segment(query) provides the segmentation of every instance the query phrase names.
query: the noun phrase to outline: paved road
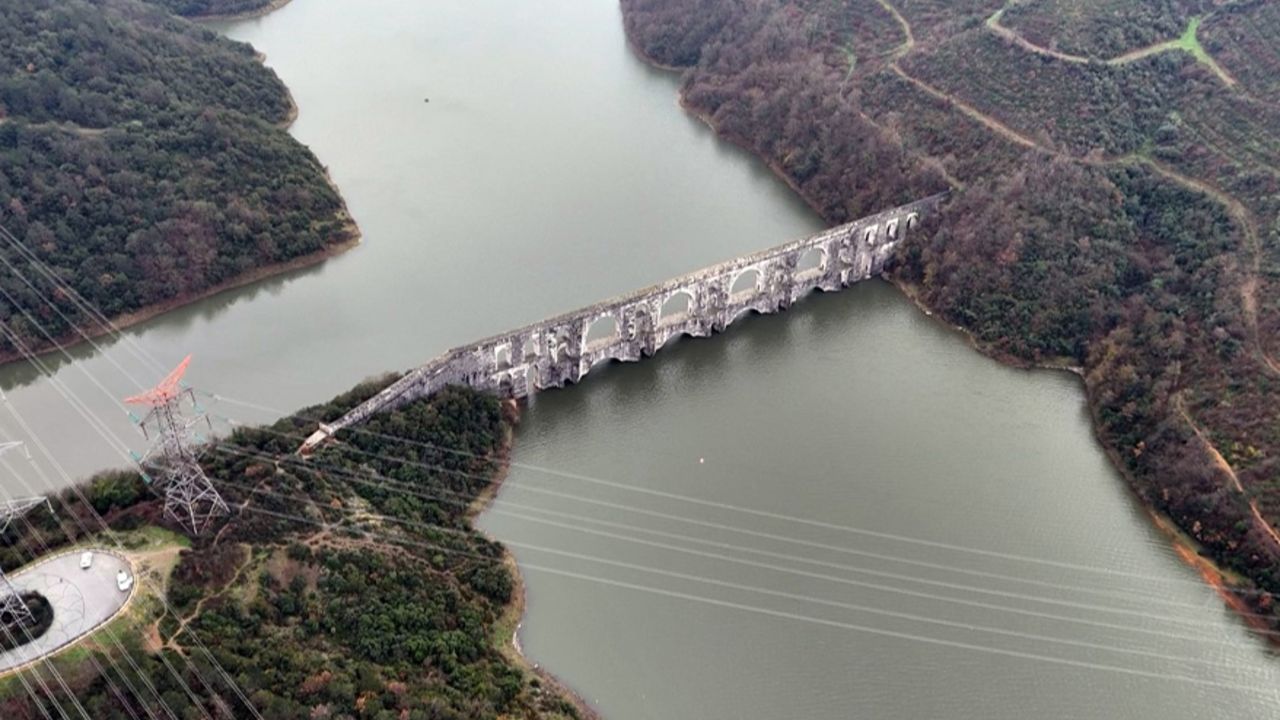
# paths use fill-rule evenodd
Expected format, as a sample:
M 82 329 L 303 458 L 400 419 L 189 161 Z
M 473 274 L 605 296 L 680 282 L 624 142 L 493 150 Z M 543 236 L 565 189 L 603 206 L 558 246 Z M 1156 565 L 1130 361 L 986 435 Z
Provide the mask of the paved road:
M 53 606 L 54 614 L 53 624 L 46 633 L 35 641 L 0 655 L 0 673 L 39 658 L 74 642 L 116 615 L 137 588 L 137 584 L 128 592 L 121 592 L 116 585 L 116 574 L 122 568 L 134 576 L 134 569 L 124 557 L 102 550 L 95 550 L 92 567 L 83 571 L 79 566 L 81 551 L 68 552 L 48 559 L 9 577 L 19 591 L 35 590 L 45 596 Z

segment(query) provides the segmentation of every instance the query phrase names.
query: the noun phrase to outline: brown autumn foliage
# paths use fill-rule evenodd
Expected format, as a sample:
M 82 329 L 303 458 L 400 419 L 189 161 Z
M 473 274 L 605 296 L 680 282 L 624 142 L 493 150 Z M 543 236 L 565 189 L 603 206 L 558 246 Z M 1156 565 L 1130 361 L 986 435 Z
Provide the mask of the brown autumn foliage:
M 1186 52 L 1166 52 L 1121 65 L 1073 63 L 1036 53 L 999 36 L 984 23 L 1005 4 L 997 0 L 856 0 L 850 3 L 702 0 L 695 9 L 681 0 L 622 0 L 627 32 L 641 52 L 664 63 L 684 67 L 683 101 L 726 137 L 760 154 L 833 223 L 934 191 L 945 181 L 954 191 L 940 221 L 905 244 L 893 275 L 940 315 L 968 330 L 985 350 L 1013 362 L 1075 366 L 1082 373 L 1100 440 L 1139 495 L 1195 537 L 1216 560 L 1243 573 L 1268 592 L 1280 591 L 1280 550 L 1269 529 L 1280 517 L 1280 320 L 1280 107 L 1266 89 L 1275 49 L 1253 26 L 1280 21 L 1273 4 L 1244 2 L 1218 9 L 1178 2 L 1135 17 L 1130 33 L 1115 37 L 1061 15 L 1063 2 L 1032 2 L 1021 19 L 1101 47 L 1179 36 L 1190 13 L 1201 12 L 1210 47 L 1235 37 L 1254 44 L 1256 60 L 1241 52 L 1226 53 L 1224 66 L 1247 82 L 1231 85 Z M 897 33 L 870 38 L 848 19 L 851 12 L 873 25 L 891 18 Z M 1260 611 L 1273 612 L 1268 595 L 1241 590 Z

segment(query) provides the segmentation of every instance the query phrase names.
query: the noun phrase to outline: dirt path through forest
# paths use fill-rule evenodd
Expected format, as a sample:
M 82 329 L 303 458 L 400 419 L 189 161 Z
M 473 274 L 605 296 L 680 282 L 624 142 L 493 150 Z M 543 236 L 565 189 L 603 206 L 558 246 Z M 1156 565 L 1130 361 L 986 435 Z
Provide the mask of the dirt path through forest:
M 1256 525 L 1269 535 L 1276 547 L 1280 550 L 1280 534 L 1264 517 L 1258 507 L 1256 500 L 1249 498 L 1244 487 L 1235 471 L 1204 433 L 1190 415 L 1180 397 L 1175 402 L 1180 414 L 1192 429 L 1197 438 L 1204 446 L 1210 454 L 1215 466 L 1224 472 L 1230 480 L 1235 490 L 1244 496 L 1249 506 Z

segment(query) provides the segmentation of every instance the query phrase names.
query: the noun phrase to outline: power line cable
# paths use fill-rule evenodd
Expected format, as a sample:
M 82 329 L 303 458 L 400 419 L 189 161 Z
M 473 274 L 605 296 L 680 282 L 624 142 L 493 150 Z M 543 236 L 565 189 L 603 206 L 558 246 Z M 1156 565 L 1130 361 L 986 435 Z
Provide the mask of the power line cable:
M 1185 640 L 1203 641 L 1218 644 L 1231 644 L 1220 638 L 1184 635 L 1134 626 L 961 599 L 878 584 L 817 574 L 795 569 L 677 547 L 646 540 L 622 536 L 512 512 L 506 506 L 567 518 L 576 523 L 584 522 L 665 537 L 724 549 L 761 555 L 856 573 L 980 594 L 1012 598 L 1026 601 L 1105 613 L 1119 614 L 1192 627 L 1218 627 L 1188 619 L 1155 613 L 998 590 L 837 563 L 833 563 L 792 555 L 603 520 L 585 518 L 571 514 L 503 500 L 494 502 L 491 512 L 515 517 L 542 524 L 631 541 L 647 545 L 768 568 L 772 570 L 819 578 L 889 592 L 897 592 L 933 600 L 942 600 L 992 609 L 997 608 L 1018 614 Z M 402 493 L 423 499 L 443 501 L 466 507 L 474 500 L 461 493 L 440 489 L 441 494 L 459 497 L 455 500 L 432 493 L 422 493 L 403 487 L 408 483 L 394 483 L 385 477 L 378 483 L 332 465 L 321 470 L 345 477 L 350 481 L 379 489 Z M 284 462 L 281 458 L 223 443 L 214 447 L 221 452 L 271 462 Z M 223 484 L 246 490 L 245 485 L 223 480 Z M 296 469 L 315 471 L 315 466 L 293 465 Z M 1182 606 L 1203 611 L 1203 604 L 1188 604 Z M 1254 630 L 1263 635 L 1280 635 L 1277 631 Z
M 129 665 L 171 720 L 176 720 L 176 715 L 145 674 L 107 623 L 96 631 L 103 633 L 119 652 L 125 663 Z M 146 704 L 144 697 L 115 660 L 108 654 L 107 659 L 117 674 L 127 686 L 149 717 L 155 719 L 155 714 Z M 83 537 L 88 538 L 94 534 L 77 515 L 63 496 L 59 494 L 54 495 L 67 515 L 73 518 Z M 22 484 L 25 491 L 35 493 L 32 485 L 10 466 L 7 460 L 0 456 L 0 461 L 15 479 Z M 30 534 L 37 539 L 43 554 L 48 554 L 51 550 L 44 541 L 41 533 L 35 530 L 29 519 L 24 518 Z M 41 467 L 32 459 L 31 464 L 46 487 L 52 487 L 50 479 Z M 56 513 L 52 513 L 56 522 L 66 537 L 71 541 L 73 534 Z M 114 685 L 96 659 L 93 653 L 89 653 L 90 660 L 109 684 Z M 136 718 L 131 708 L 124 704 L 130 715 Z M 8 398 L 0 394 L 4 403 L 8 405 Z
M 1221 682 L 1195 677 L 1035 653 L 929 636 L 831 620 L 814 616 L 731 602 L 689 593 L 678 592 L 530 563 L 522 563 L 523 568 L 637 590 L 802 621 L 806 621 L 884 636 L 994 654 L 1102 671 L 1110 671 L 1147 678 L 1186 683 L 1250 693 L 1273 699 L 1277 698 L 1277 691 L 1256 686 Z M 385 532 L 379 534 L 341 526 L 343 532 L 371 538 L 380 538 L 389 542 L 493 562 L 495 558 L 444 546 L 393 537 Z M 296 515 L 247 506 L 244 511 L 267 515 L 296 522 L 332 528 L 332 524 Z M 689 576 L 691 581 L 706 582 L 700 576 Z M 645 571 L 662 574 L 670 572 L 650 568 Z
M 1171 578 L 1134 573 L 977 548 L 973 548 L 857 528 L 773 513 L 643 488 L 616 483 L 612 486 L 639 492 L 644 492 L 745 513 L 756 514 L 838 530 L 872 535 L 880 538 L 927 545 L 957 551 L 981 554 L 1008 560 L 1048 564 L 1058 567 L 1164 582 L 1182 582 L 1202 587 L 1204 583 L 1180 581 Z M 163 367 L 131 337 L 124 333 L 100 311 L 68 284 L 59 280 L 29 248 L 4 227 L 0 226 L 3 235 L 16 247 L 54 284 L 62 282 L 62 290 L 79 308 L 132 347 L 138 357 L 158 367 Z M 601 479 L 520 463 L 512 463 L 513 467 L 586 481 L 608 482 Z M 262 410 L 278 416 L 291 416 L 288 412 L 258 404 L 205 392 L 214 398 Z M 349 427 L 348 431 L 383 436 L 361 428 Z M 1232 588 L 1232 592 L 1239 594 L 1257 593 L 1262 591 Z M 468 455 L 464 452 L 437 446 L 429 446 L 437 450 Z M 83 337 L 92 344 L 93 339 L 81 330 Z M 401 438 L 392 438 L 404 442 L 426 445 Z M 94 349 L 105 356 L 106 352 L 94 344 Z M 126 371 L 112 360 L 118 369 L 127 375 Z M 61 314 L 54 304 L 46 300 L 57 311 Z M 29 287 L 35 288 L 24 278 Z M 10 266 L 16 274 L 22 275 Z
M 65 387 L 7 324 L 0 320 L 0 332 L 26 356 L 49 381 L 52 386 L 110 446 L 132 463 L 132 458 L 119 440 L 101 420 L 94 415 L 74 393 Z M 30 427 L 23 421 L 24 429 L 46 456 L 54 463 L 65 482 L 97 518 L 107 536 L 113 540 L 118 547 L 122 547 L 101 516 L 97 514 L 74 481 Z M 195 633 L 191 633 L 192 639 L 208 658 L 214 668 L 253 714 L 260 719 L 256 709 L 204 645 Z M 160 658 L 173 674 L 192 700 L 207 716 L 207 712 L 186 683 L 161 653 Z M 184 656 L 185 661 L 196 676 L 212 693 L 212 687 L 202 673 Z M 82 371 L 100 388 L 107 392 L 96 377 L 82 367 Z M 173 613 L 162 594 L 156 594 L 167 612 Z M 10 410 L 18 418 L 17 409 L 5 397 Z M 117 448 L 113 443 L 121 443 Z
M 522 486 L 522 489 L 566 499 L 703 527 L 827 550 L 884 561 L 907 564 L 947 572 L 1029 584 L 1053 589 L 1096 594 L 1133 601 L 1135 596 L 1077 585 L 1042 581 L 1004 574 L 965 568 L 842 546 L 816 542 L 739 527 L 650 510 L 632 505 L 609 502 L 533 486 Z M 352 445 L 344 445 L 344 448 L 363 455 L 438 472 L 489 482 L 488 477 L 429 463 L 368 451 Z M 1171 607 L 1181 607 L 1199 610 L 1204 607 L 1202 603 L 1188 603 L 1141 594 L 1137 599 Z M 295 467 L 304 467 L 315 459 L 304 461 L 296 458 L 272 457 L 276 461 L 292 463 Z M 286 433 L 263 426 L 252 430 L 286 437 L 293 437 Z M 1245 611 L 1237 611 L 1244 616 L 1274 620 L 1273 616 Z M 998 594 L 1025 599 L 1029 596 L 1022 593 L 1002 592 Z M 800 558 L 805 561 L 824 565 L 828 563 Z M 1207 585 L 1198 582 L 1197 588 L 1208 589 Z M 226 418 L 232 425 L 239 425 L 238 421 Z
M 747 515 L 908 544 L 1010 561 L 1047 566 L 1062 569 L 1161 583 L 1171 583 L 1203 588 L 1205 583 L 1088 565 L 973 547 L 828 522 L 746 507 L 612 481 L 607 479 L 530 464 L 511 461 L 508 466 L 536 473 L 569 479 L 706 507 Z M 390 440 L 440 452 L 492 462 L 492 458 L 488 458 L 464 451 L 378 432 L 363 427 L 351 426 L 342 429 L 347 432 Z M 224 395 L 197 390 L 210 398 L 309 421 L 324 422 L 318 418 L 286 413 L 257 403 L 230 398 Z M 1263 590 L 1231 589 L 1236 594 L 1262 594 Z
M 974 601 L 959 601 L 952 597 L 910 591 L 894 587 L 807 572 L 659 543 L 553 522 L 509 512 L 505 514 L 562 528 L 713 559 L 831 582 L 872 589 L 881 592 L 906 595 L 940 603 L 959 604 L 990 610 L 1005 611 L 1006 607 Z M 1099 644 L 1038 634 L 937 619 L 922 615 L 845 603 L 838 606 L 869 613 L 886 615 L 903 619 L 975 630 L 1051 643 L 1057 643 L 1125 654 L 1141 655 L 1166 660 L 1229 667 L 1213 661 Z M 507 541 L 510 546 L 634 569 L 639 567 L 629 563 L 516 541 Z M 379 521 L 445 533 L 470 537 L 469 531 L 381 515 L 376 515 Z M 795 598 L 800 596 L 773 590 L 727 583 L 736 589 Z M 241 489 L 295 501 L 298 497 L 237 484 L 232 485 Z M 665 570 L 641 568 L 651 572 L 694 580 L 700 577 Z M 1173 638 L 1196 641 L 1200 638 L 1168 634 Z M 1076 619 L 1072 620 L 1087 625 L 1100 625 L 1089 620 Z M 834 601 L 810 598 L 813 603 L 830 604 Z M 712 584 L 726 584 L 721 580 L 704 579 Z

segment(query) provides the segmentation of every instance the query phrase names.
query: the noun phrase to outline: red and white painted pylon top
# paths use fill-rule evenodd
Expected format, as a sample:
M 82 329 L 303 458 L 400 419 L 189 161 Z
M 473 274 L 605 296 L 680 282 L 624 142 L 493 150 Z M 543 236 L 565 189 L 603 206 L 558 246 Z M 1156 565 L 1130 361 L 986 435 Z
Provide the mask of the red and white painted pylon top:
M 192 355 L 187 355 L 176 368 L 172 371 L 152 389 L 140 394 L 123 399 L 126 404 L 143 405 L 154 407 L 165 405 L 180 395 L 183 390 L 178 386 L 192 359 Z

